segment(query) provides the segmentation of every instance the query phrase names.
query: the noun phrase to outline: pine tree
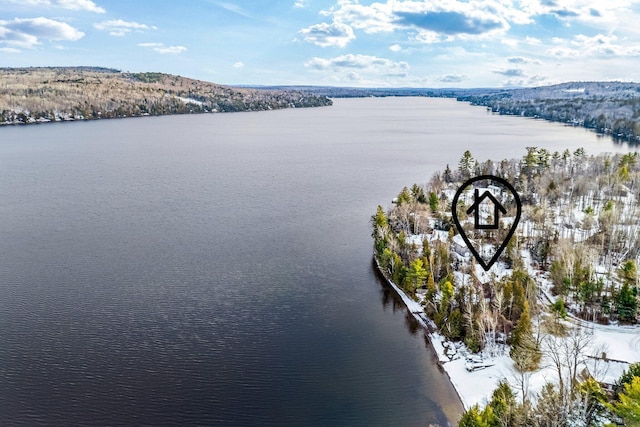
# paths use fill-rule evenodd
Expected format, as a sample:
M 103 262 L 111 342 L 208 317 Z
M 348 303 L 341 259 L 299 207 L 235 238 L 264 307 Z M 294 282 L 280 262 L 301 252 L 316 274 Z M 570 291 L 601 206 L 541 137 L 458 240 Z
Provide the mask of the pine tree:
M 577 418 L 578 416 L 583 421 L 585 426 L 591 426 L 600 425 L 601 416 L 605 414 L 605 408 L 604 404 L 607 400 L 607 396 L 601 386 L 594 378 L 590 377 L 579 386 L 580 399 L 574 412 L 573 416 Z
M 479 409 L 478 405 L 475 405 L 469 409 L 470 410 L 465 411 L 458 423 L 458 427 L 488 427 L 488 424 L 484 423 L 481 415 L 482 411 Z
M 510 318 L 513 322 L 517 322 L 521 316 L 524 310 L 525 303 L 527 303 L 525 295 L 525 290 L 520 280 L 515 279 L 512 284 L 512 305 L 511 309 Z
M 461 158 L 459 162 L 458 169 L 462 179 L 469 179 L 474 171 L 475 161 L 470 151 L 466 150 Z
M 563 320 L 568 315 L 565 304 L 562 298 L 558 298 L 557 301 L 549 306 L 550 309 L 554 315 L 554 319 L 557 323 L 561 317 Z
M 566 425 L 567 419 L 567 408 L 565 408 L 561 395 L 557 388 L 551 383 L 546 383 L 541 390 L 535 410 L 536 416 L 539 421 L 538 425 L 541 427 L 557 427 Z
M 614 390 L 618 393 L 623 390 L 625 385 L 631 383 L 634 377 L 640 377 L 640 363 L 632 363 L 629 367 L 616 382 L 615 387 L 614 385 Z
M 417 288 L 421 287 L 424 283 L 428 275 L 428 271 L 424 268 L 424 264 L 421 258 L 416 258 L 410 265 L 406 275 L 405 282 L 407 289 L 410 293 L 414 293 Z
M 374 245 L 376 253 L 379 257 L 382 255 L 387 246 L 387 236 L 389 229 L 388 220 L 386 214 L 381 206 L 379 205 L 376 212 L 371 218 L 373 228 L 372 232 L 372 236 L 374 239 Z
M 449 166 L 449 164 L 447 164 L 443 175 L 444 175 L 444 180 L 446 183 L 450 183 L 453 182 L 453 175 L 451 170 Z
M 502 380 L 498 382 L 498 387 L 493 391 L 491 400 L 488 406 L 492 408 L 493 413 L 495 416 L 496 422 L 492 425 L 501 426 L 512 426 L 514 423 L 514 414 L 517 408 L 517 403 L 512 389 L 506 380 Z
M 619 393 L 617 401 L 612 404 L 606 404 L 604 405 L 616 415 L 623 419 L 626 426 L 640 426 L 640 377 L 634 377 L 631 382 L 624 385 L 624 392 Z
M 451 340 L 458 340 L 461 338 L 462 330 L 463 318 L 462 314 L 458 308 L 454 309 L 446 320 L 442 331 L 447 338 Z
M 625 321 L 632 321 L 636 318 L 637 304 L 636 292 L 633 291 L 638 288 L 632 288 L 625 282 L 615 298 L 616 307 L 618 314 L 620 320 Z
M 388 221 L 387 216 L 382 206 L 378 205 L 377 207 L 376 214 L 372 216 L 371 220 L 374 228 L 374 230 L 378 228 L 384 228 L 388 226 Z
M 437 212 L 439 202 L 437 194 L 434 192 L 430 192 L 429 195 L 429 204 L 432 212 L 435 213 Z
M 514 361 L 518 369 L 522 372 L 535 370 L 537 368 L 541 358 L 541 351 L 533 336 L 532 327 L 529 311 L 529 304 L 525 300 L 522 313 L 511 336 L 511 344 L 510 355 Z
M 397 205 L 399 206 L 406 203 L 411 203 L 412 199 L 411 193 L 407 187 L 404 187 L 397 197 Z
M 414 183 L 411 188 L 411 194 L 414 201 L 425 204 L 427 202 L 426 197 L 424 191 L 418 184 Z

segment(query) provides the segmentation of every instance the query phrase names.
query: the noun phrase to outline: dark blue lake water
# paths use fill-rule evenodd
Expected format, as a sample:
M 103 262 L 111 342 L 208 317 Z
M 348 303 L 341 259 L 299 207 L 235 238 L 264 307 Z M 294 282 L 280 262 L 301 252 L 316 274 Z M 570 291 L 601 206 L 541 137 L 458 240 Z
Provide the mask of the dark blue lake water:
M 493 116 L 484 110 L 450 100 L 417 98 L 336 100 L 333 107 L 252 113 L 160 117 L 0 128 L 0 425 L 179 425 L 443 425 L 461 411 L 454 391 L 438 367 L 423 335 L 394 298 L 377 279 L 372 268 L 369 219 L 378 204 L 387 205 L 403 186 L 425 182 L 448 162 L 454 168 L 466 148 L 479 160 L 522 156 L 527 145 L 559 150 L 585 147 L 588 153 L 628 149 L 584 130 L 520 118 Z

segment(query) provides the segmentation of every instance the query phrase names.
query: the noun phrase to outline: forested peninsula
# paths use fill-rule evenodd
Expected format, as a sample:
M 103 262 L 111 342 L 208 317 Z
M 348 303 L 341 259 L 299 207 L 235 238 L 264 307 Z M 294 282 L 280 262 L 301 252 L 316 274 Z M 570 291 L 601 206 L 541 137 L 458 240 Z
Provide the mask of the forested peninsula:
M 466 407 L 459 426 L 546 426 L 585 427 L 611 425 L 638 426 L 640 422 L 640 279 L 638 268 L 640 261 L 640 158 L 638 153 L 589 155 L 582 149 L 554 153 L 543 148 L 529 147 L 522 158 L 478 161 L 466 150 L 456 166 L 435 173 L 427 184 L 404 187 L 387 210 L 380 205 L 372 217 L 375 263 L 390 283 L 403 294 L 409 311 L 428 328 L 430 340 Z M 469 178 L 482 175 L 498 176 L 514 186 L 522 202 L 522 215 L 514 233 L 497 263 L 486 272 L 476 261 L 453 225 L 452 205 L 456 191 Z M 508 206 L 493 236 L 502 241 L 514 216 L 514 208 Z M 467 205 L 456 205 L 458 219 L 475 242 Z M 476 240 L 486 245 L 494 244 L 492 240 Z M 499 184 L 491 190 L 500 193 Z
M 0 124 L 23 124 L 79 120 L 195 113 L 207 113 L 268 110 L 286 108 L 326 106 L 332 103 L 326 96 L 312 94 L 298 90 L 270 90 L 230 87 L 174 75 L 154 72 L 132 73 L 107 68 L 91 67 L 35 67 L 31 68 L 0 68 Z

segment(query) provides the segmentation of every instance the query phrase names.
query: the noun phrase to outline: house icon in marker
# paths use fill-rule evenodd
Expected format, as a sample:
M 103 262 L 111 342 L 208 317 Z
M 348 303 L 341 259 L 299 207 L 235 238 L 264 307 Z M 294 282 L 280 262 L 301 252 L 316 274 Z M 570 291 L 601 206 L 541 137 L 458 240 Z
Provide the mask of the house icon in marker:
M 474 202 L 465 213 L 469 214 L 474 211 L 474 228 L 484 230 L 494 230 L 499 228 L 499 211 L 506 215 L 507 211 L 497 199 L 487 190 L 481 195 L 479 195 L 479 190 L 475 188 L 474 195 Z M 493 223 L 488 224 L 486 223 L 481 223 L 480 218 L 481 205 L 486 199 L 489 201 L 484 204 L 493 203 Z

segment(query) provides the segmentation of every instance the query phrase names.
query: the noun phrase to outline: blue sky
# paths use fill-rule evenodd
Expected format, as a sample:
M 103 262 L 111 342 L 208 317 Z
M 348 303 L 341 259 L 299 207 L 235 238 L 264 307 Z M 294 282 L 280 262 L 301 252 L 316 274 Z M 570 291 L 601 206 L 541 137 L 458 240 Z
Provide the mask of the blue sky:
M 259 0 L 253 1 L 217 0 L 0 0 L 0 67 L 86 65 L 115 68 L 127 71 L 159 71 L 225 84 L 300 84 L 375 87 L 478 87 L 533 86 L 569 81 L 604 80 L 640 81 L 640 0 L 573 1 L 563 0 L 423 0 L 381 0 L 377 1 L 333 0 Z

